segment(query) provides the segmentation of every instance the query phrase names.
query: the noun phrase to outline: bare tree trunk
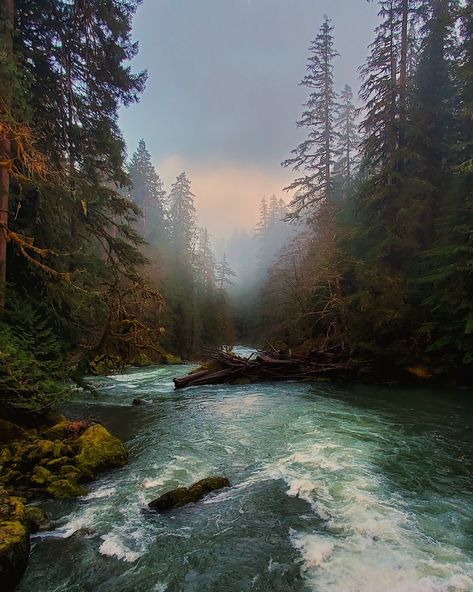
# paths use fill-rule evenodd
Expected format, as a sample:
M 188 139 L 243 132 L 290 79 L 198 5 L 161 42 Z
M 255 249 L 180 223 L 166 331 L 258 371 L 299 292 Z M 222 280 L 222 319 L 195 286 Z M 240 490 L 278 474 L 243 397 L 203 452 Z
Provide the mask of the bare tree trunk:
M 7 261 L 7 241 L 10 177 L 11 140 L 7 137 L 0 138 L 0 159 L 4 163 L 0 170 L 0 308 L 4 307 L 5 301 Z M 2 49 L 4 53 L 3 58 L 8 65 L 13 61 L 13 38 L 14 16 L 14 0 L 1 0 L 2 35 Z M 11 104 L 11 84 L 8 84 L 9 81 L 2 81 L 3 85 L 1 92 L 4 103 L 3 107 L 6 115 L 9 115 Z

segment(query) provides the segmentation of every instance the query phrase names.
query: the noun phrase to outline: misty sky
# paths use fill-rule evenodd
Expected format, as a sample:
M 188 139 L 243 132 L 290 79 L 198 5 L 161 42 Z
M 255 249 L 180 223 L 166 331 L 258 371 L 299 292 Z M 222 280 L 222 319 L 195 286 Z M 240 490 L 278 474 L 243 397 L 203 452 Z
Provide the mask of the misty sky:
M 217 239 L 239 227 L 253 225 L 256 219 L 260 197 L 274 193 L 284 196 L 281 191 L 291 178 L 291 172 L 280 168 L 280 164 L 301 139 L 301 131 L 296 129 L 295 122 L 299 118 L 306 93 L 298 84 L 304 75 L 310 41 L 314 38 L 325 14 L 333 20 L 336 48 L 341 55 L 335 62 L 337 88 L 347 83 L 359 88 L 357 68 L 366 58 L 376 22 L 377 5 L 360 0 L 145 0 L 134 20 L 134 37 L 140 44 L 140 52 L 134 63 L 134 70 L 147 69 L 149 76 L 146 90 L 140 103 L 122 111 L 121 124 L 131 155 L 141 137 L 146 141 L 158 171 L 168 187 L 180 171 L 185 170 L 191 178 L 200 220 Z

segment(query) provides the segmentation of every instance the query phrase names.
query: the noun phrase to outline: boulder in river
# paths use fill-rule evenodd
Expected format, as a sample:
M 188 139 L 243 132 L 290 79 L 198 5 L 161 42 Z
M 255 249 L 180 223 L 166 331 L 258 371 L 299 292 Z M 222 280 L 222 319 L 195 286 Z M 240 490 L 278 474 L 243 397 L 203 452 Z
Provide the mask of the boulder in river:
M 27 566 L 29 557 L 30 547 L 30 537 L 29 526 L 25 507 L 21 499 L 17 497 L 10 497 L 3 489 L 0 493 L 0 580 L 2 584 L 2 589 L 6 592 L 14 590 L 21 578 Z
M 187 504 L 196 502 L 209 493 L 230 486 L 230 482 L 227 478 L 219 476 L 212 476 L 199 481 L 188 488 L 182 487 L 170 491 L 149 503 L 148 507 L 152 510 L 160 512 L 165 512 L 183 506 Z

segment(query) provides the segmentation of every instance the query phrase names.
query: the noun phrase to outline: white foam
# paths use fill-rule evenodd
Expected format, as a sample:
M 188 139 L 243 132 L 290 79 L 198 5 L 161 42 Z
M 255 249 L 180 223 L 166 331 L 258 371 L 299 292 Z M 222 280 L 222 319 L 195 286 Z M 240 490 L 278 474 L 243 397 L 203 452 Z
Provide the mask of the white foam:
M 101 537 L 103 541 L 99 549 L 99 551 L 102 555 L 116 558 L 127 562 L 132 563 L 139 559 L 141 553 L 132 550 L 127 547 L 117 534 L 109 534 Z
M 109 497 L 115 493 L 116 492 L 116 488 L 112 487 L 104 487 L 106 488 L 101 488 L 94 491 L 89 492 L 85 497 L 84 499 L 87 500 L 100 499 L 104 498 Z
M 304 569 L 308 570 L 312 570 L 319 567 L 331 557 L 335 549 L 335 543 L 325 537 L 313 534 L 304 534 L 291 532 L 291 541 L 294 548 L 300 552 L 304 561 Z

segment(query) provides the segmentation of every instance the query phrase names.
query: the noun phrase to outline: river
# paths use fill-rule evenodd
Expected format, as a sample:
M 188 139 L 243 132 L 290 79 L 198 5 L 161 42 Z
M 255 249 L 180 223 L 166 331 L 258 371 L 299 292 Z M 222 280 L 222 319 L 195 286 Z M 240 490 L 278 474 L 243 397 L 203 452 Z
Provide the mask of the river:
M 59 525 L 57 531 L 34 536 L 31 563 L 19 588 L 21 592 L 242 592 L 250 591 L 293 592 L 473 592 L 473 401 L 470 393 L 429 389 L 411 390 L 325 383 L 289 383 L 204 387 L 175 391 L 171 377 L 188 372 L 189 366 L 134 369 L 121 375 L 92 379 L 99 391 L 96 397 L 81 392 L 67 407 L 68 414 L 99 419 L 128 444 L 130 464 L 107 474 L 91 486 L 85 498 L 64 502 L 48 502 L 47 509 Z M 147 513 L 145 504 L 170 488 L 189 484 L 212 474 L 226 475 L 233 486 L 195 504 L 165 515 Z M 134 397 L 146 399 L 150 404 L 130 406 Z

